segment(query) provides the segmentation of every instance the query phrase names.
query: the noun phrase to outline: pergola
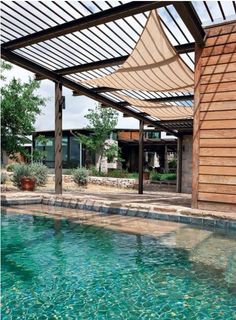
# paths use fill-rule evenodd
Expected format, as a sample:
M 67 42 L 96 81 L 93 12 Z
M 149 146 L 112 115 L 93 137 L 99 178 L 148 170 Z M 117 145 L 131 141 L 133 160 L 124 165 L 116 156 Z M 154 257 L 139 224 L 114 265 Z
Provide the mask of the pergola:
M 210 24 L 216 24 L 235 18 L 236 12 L 236 6 L 235 1 L 228 2 L 220 1 L 214 3 L 206 1 L 185 2 L 165 1 L 112 2 L 80 1 L 49 2 L 37 1 L 12 2 L 2 1 L 2 46 L 1 55 L 3 59 L 9 61 L 34 73 L 37 80 L 48 79 L 55 82 L 55 193 L 62 193 L 62 169 L 61 152 L 62 122 L 62 85 L 72 90 L 75 96 L 84 95 L 101 103 L 104 107 L 110 106 L 121 112 L 126 116 L 134 117 L 140 121 L 139 162 L 139 193 L 143 193 L 143 128 L 145 123 L 159 130 L 168 132 L 178 137 L 178 173 L 177 190 L 181 193 L 181 170 L 182 134 L 192 132 L 193 116 L 165 118 L 156 115 L 151 111 L 159 108 L 175 110 L 193 110 L 194 90 L 146 90 L 96 85 L 97 78 L 105 78 L 117 73 L 120 69 L 130 59 L 145 30 L 151 12 L 156 12 L 162 29 L 167 41 L 172 47 L 172 52 L 177 53 L 177 59 L 185 64 L 190 71 L 194 73 L 194 52 L 196 47 L 202 47 L 204 43 L 205 32 L 203 26 Z

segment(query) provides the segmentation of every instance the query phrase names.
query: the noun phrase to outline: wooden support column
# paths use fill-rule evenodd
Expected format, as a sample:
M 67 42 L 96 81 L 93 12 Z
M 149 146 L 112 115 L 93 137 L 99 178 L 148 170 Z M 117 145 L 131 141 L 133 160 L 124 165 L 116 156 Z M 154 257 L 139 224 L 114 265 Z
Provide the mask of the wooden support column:
M 179 138 L 178 136 L 177 149 L 177 175 L 176 188 L 176 192 L 181 193 L 182 189 L 182 161 L 183 143 L 183 138 L 181 135 Z
M 139 135 L 139 185 L 138 192 L 139 194 L 143 194 L 143 175 L 144 157 L 144 150 L 143 141 L 144 125 L 144 121 L 142 120 L 140 120 Z
M 58 194 L 62 194 L 62 85 L 60 82 L 56 82 L 55 85 L 55 193 Z

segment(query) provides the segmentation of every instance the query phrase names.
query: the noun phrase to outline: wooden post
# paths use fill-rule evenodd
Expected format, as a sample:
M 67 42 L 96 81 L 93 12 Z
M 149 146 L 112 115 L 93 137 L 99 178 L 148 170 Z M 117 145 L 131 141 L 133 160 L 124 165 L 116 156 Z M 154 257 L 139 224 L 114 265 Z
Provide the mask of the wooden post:
M 144 122 L 143 120 L 140 120 L 139 135 L 139 185 L 138 192 L 139 194 L 143 194 L 143 174 L 144 156 L 144 151 L 143 140 Z
M 61 101 L 62 103 L 62 85 L 60 82 L 56 82 L 55 85 L 55 193 L 58 194 L 62 194 L 62 106 Z
M 181 193 L 182 189 L 182 160 L 183 138 L 181 135 L 179 138 L 178 136 L 177 149 L 177 175 L 176 188 L 176 192 Z

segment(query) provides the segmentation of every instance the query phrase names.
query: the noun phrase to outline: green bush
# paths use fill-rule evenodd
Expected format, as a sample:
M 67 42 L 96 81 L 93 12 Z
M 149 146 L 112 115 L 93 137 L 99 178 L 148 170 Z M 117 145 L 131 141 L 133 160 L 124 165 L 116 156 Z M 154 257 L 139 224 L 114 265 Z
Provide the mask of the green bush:
M 27 177 L 32 178 L 36 180 L 36 186 L 42 186 L 46 184 L 47 180 L 48 172 L 48 168 L 44 165 L 40 163 L 34 163 L 30 164 L 16 164 L 14 167 L 13 176 L 12 180 L 14 185 L 20 188 L 21 182 L 22 177 Z
M 107 177 L 122 178 L 127 178 L 128 176 L 128 172 L 126 170 L 114 169 L 116 170 L 112 170 L 108 171 L 107 175 L 106 175 Z
M 86 186 L 88 182 L 88 175 L 89 175 L 87 170 L 84 168 L 78 168 L 73 171 L 73 181 L 79 186 Z
M 161 175 L 163 175 L 155 171 L 151 171 L 150 174 L 150 180 L 153 181 L 160 181 L 161 179 Z
M 1 184 L 5 184 L 8 178 L 8 176 L 5 172 L 1 172 L 0 175 L 0 182 Z
M 171 160 L 168 164 L 169 168 L 172 169 L 176 169 L 177 167 L 177 161 L 178 160 L 175 159 Z
M 31 174 L 33 175 L 36 180 L 36 185 L 39 186 L 44 186 L 46 184 L 48 176 L 48 170 L 47 166 L 46 166 L 41 163 L 38 163 L 36 162 L 29 165 L 29 166 Z
M 168 180 L 176 180 L 176 174 L 174 173 L 163 173 L 165 174 L 161 174 L 161 181 Z
M 150 180 L 155 181 L 159 181 L 172 180 L 176 180 L 176 174 L 174 173 L 160 173 L 153 171 L 150 174 Z
M 14 167 L 13 175 L 12 179 L 13 185 L 19 188 L 20 188 L 21 184 L 21 181 L 22 177 L 26 177 L 33 178 L 33 176 L 30 170 L 30 166 L 25 164 L 16 164 Z
M 95 168 L 97 167 L 91 167 L 89 170 L 89 175 L 92 176 L 96 176 L 101 177 L 106 176 L 106 174 L 102 172 L 100 172 Z
M 68 175 L 73 175 L 73 173 L 75 169 L 69 168 L 68 169 L 64 169 L 63 172 L 63 174 Z
M 6 166 L 6 171 L 9 172 L 13 172 L 14 171 L 14 167 L 19 164 L 15 163 L 11 163 Z
M 134 173 L 129 173 L 128 176 L 128 178 L 133 179 L 138 179 L 139 175 L 137 172 L 132 172 Z

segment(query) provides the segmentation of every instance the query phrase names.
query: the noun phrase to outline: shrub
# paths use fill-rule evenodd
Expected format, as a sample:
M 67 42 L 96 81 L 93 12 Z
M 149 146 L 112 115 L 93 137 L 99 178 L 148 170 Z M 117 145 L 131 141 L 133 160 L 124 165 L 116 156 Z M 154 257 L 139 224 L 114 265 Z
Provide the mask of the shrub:
M 0 175 L 0 181 L 1 179 L 0 183 L 2 184 L 5 184 L 7 180 L 8 177 L 6 173 L 5 172 L 1 172 Z
M 166 174 L 162 174 L 161 177 L 161 181 L 168 180 L 176 180 L 176 174 L 174 173 L 164 173 Z
M 70 168 L 66 168 L 68 169 L 63 170 L 63 173 L 66 175 L 73 175 L 73 173 L 75 169 Z
M 86 186 L 88 182 L 88 171 L 84 168 L 78 168 L 73 171 L 73 181 L 79 186 Z
M 159 181 L 172 180 L 176 180 L 176 174 L 174 173 L 160 173 L 153 171 L 150 174 L 150 180 L 155 181 Z
M 171 160 L 168 164 L 169 168 L 172 169 L 176 169 L 177 167 L 177 161 L 178 160 L 175 159 Z
M 155 171 L 151 171 L 150 174 L 150 180 L 155 181 L 160 181 L 161 179 L 161 174 Z
M 133 179 L 138 179 L 139 177 L 139 173 L 135 172 L 131 173 L 129 173 L 128 176 L 128 178 Z
M 89 170 L 89 175 L 92 176 L 100 176 L 101 177 L 106 176 L 103 172 L 99 172 L 96 168 L 97 167 L 91 167 Z
M 13 172 L 14 171 L 14 167 L 19 164 L 15 163 L 11 163 L 6 166 L 6 171 L 9 172 Z
M 39 186 L 44 186 L 46 184 L 48 175 L 48 170 L 47 166 L 46 166 L 41 163 L 38 163 L 36 162 L 29 165 L 30 171 L 32 175 L 36 180 L 36 185 Z
M 13 185 L 17 186 L 19 189 L 21 185 L 21 181 L 22 177 L 28 177 L 33 178 L 32 174 L 31 173 L 29 165 L 23 164 L 16 164 L 14 167 L 13 175 L 12 179 Z
M 121 178 L 127 178 L 128 176 L 128 172 L 124 170 L 115 169 L 117 170 L 112 170 L 108 171 L 107 175 L 108 177 Z
M 48 169 L 46 166 L 40 163 L 33 163 L 31 164 L 16 164 L 14 167 L 13 177 L 12 180 L 14 185 L 20 188 L 21 184 L 21 181 L 22 177 L 26 177 L 33 178 L 36 180 L 36 186 L 41 186 L 45 185 L 46 181 L 47 181 Z

